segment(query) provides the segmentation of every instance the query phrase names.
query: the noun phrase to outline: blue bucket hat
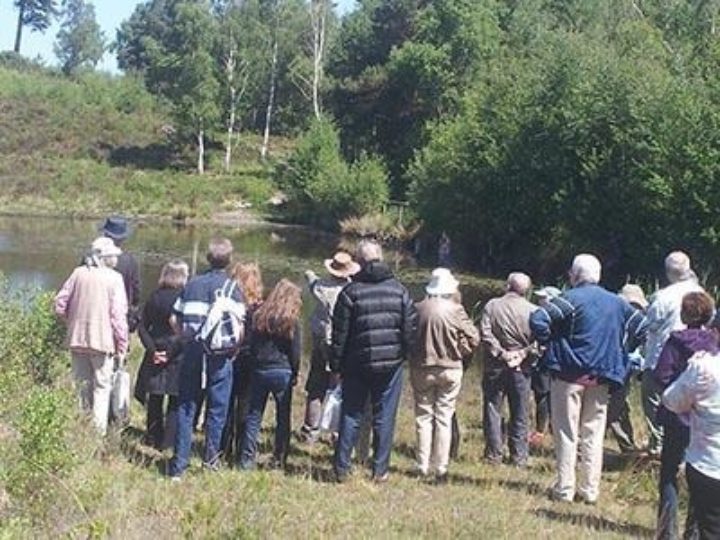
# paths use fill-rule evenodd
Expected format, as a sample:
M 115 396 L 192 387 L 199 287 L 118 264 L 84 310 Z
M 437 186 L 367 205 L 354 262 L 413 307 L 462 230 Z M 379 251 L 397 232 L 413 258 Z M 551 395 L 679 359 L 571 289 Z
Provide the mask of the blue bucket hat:
M 107 218 L 103 225 L 100 227 L 99 231 L 105 236 L 115 240 L 121 241 L 126 239 L 130 236 L 131 230 L 127 219 L 120 216 L 112 216 Z

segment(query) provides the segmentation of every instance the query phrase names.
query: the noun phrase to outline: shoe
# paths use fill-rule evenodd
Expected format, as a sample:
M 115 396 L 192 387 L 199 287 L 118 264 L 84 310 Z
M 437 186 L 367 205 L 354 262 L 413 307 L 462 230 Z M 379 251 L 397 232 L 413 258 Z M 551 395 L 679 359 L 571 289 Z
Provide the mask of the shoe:
M 446 472 L 444 473 L 439 473 L 435 476 L 434 483 L 435 485 L 439 485 L 440 486 L 448 484 L 449 478 L 448 473 Z
M 389 480 L 389 474 L 390 473 L 386 472 L 380 475 L 373 474 L 372 477 L 372 481 L 377 484 L 384 484 L 388 482 Z
M 346 471 L 335 470 L 335 479 L 336 483 L 341 484 L 343 484 L 347 482 L 349 478 L 349 473 L 350 472 Z
M 593 499 L 587 498 L 579 494 L 575 494 L 574 499 L 573 497 L 573 502 L 580 503 L 584 503 L 585 505 L 594 506 L 597 504 L 597 498 Z
M 179 483 L 182 481 L 182 477 L 178 475 L 168 476 L 168 480 L 173 483 Z
M 524 469 L 528 467 L 528 463 L 527 460 L 517 460 L 513 459 L 510 463 L 511 466 L 520 469 Z
M 220 470 L 221 466 L 220 460 L 216 459 L 211 462 L 203 462 L 202 464 L 202 468 L 207 471 L 212 472 L 217 472 Z
M 553 489 L 551 488 L 549 491 L 548 495 L 551 500 L 557 502 L 571 503 L 574 502 L 574 497 L 569 497 L 562 495 Z

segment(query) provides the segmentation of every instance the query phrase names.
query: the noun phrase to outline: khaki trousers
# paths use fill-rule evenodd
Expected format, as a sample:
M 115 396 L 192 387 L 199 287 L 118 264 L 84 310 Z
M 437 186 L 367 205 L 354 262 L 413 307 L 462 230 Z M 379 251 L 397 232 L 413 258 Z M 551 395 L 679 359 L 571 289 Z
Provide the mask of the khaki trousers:
M 553 378 L 551 384 L 551 414 L 557 466 L 557 479 L 554 489 L 554 494 L 557 498 L 572 502 L 576 492 L 576 462 L 579 451 L 580 463 L 580 476 L 576 493 L 589 503 L 598 499 L 602 467 L 604 438 L 609 390 L 606 385 L 587 387 Z
M 451 440 L 451 426 L 457 400 L 461 387 L 463 372 L 461 368 L 426 367 L 411 369 L 411 383 L 413 388 L 415 403 L 415 420 L 417 439 L 417 467 L 422 474 L 428 474 L 432 467 L 440 475 L 447 473 Z
M 73 376 L 76 382 L 82 410 L 92 413 L 93 422 L 97 430 L 104 435 L 107 430 L 114 361 L 112 354 L 92 351 L 71 351 Z

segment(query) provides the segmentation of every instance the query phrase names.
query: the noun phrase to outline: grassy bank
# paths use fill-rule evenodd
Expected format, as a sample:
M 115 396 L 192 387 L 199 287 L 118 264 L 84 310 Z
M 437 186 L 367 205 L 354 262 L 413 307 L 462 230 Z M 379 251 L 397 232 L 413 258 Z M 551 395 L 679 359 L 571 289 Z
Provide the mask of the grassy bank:
M 251 135 L 237 140 L 232 174 L 221 173 L 222 147 L 210 141 L 208 153 L 209 173 L 203 176 L 192 174 L 193 150 L 190 141 L 177 140 L 167 110 L 144 90 L 141 83 L 129 77 L 117 78 L 90 74 L 71 80 L 42 71 L 24 72 L 0 67 L 0 177 L 4 189 L 0 197 L 0 212 L 12 213 L 89 216 L 118 212 L 137 215 L 165 217 L 172 216 L 206 218 L 216 213 L 238 210 L 241 202 L 250 203 L 261 212 L 273 191 L 269 169 L 257 160 L 259 140 Z M 288 142 L 279 140 L 276 147 L 281 152 Z
M 550 444 L 533 456 L 528 470 L 482 463 L 481 398 L 478 365 L 468 372 L 458 409 L 464 434 L 459 460 L 451 465 L 450 483 L 445 486 L 430 485 L 411 476 L 414 439 L 411 396 L 406 383 L 398 419 L 391 481 L 381 487 L 370 482 L 366 470 L 358 470 L 346 485 L 333 484 L 331 472 L 331 447 L 324 442 L 311 447 L 293 441 L 287 472 L 263 470 L 247 473 L 226 469 L 216 473 L 202 472 L 196 459 L 182 483 L 170 483 L 161 475 L 170 454 L 161 454 L 142 444 L 143 411 L 134 403 L 131 426 L 122 433 L 112 433 L 106 441 L 97 440 L 84 418 L 77 414 L 70 389 L 68 357 L 59 347 L 61 333 L 50 313 L 47 295 L 29 304 L 14 300 L 3 290 L 0 317 L 4 330 L 0 340 L 0 529 L 1 538 L 66 536 L 72 538 L 264 538 L 269 537 L 438 538 L 608 538 L 651 537 L 654 520 L 654 471 L 646 466 L 619 460 L 609 439 L 600 502 L 596 507 L 551 502 L 545 494 L 554 477 Z M 301 425 L 303 397 L 301 379 L 294 396 L 293 426 Z M 637 428 L 641 428 L 637 395 L 632 396 Z M 141 348 L 135 343 L 131 364 L 137 366 Z M 264 432 L 263 456 L 267 456 L 270 432 Z M 25 328 L 36 328 L 29 336 Z

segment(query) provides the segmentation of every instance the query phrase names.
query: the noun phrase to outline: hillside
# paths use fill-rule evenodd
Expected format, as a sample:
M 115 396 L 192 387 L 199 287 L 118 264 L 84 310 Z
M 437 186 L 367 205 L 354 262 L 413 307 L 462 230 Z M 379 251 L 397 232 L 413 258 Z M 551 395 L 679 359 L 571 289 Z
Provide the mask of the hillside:
M 243 137 L 238 142 L 232 175 L 219 174 L 223 150 L 219 144 L 209 144 L 209 174 L 202 177 L 192 174 L 192 159 L 185 150 L 185 142 L 177 139 L 168 111 L 133 78 L 88 74 L 72 80 L 39 70 L 22 71 L 0 67 L 0 180 L 4 189 L 0 195 L 0 212 L 9 213 L 62 215 L 93 215 L 114 212 L 148 216 L 207 217 L 217 212 L 234 210 L 242 200 L 262 205 L 271 193 L 268 169 L 260 164 L 256 157 L 257 141 L 252 137 Z

